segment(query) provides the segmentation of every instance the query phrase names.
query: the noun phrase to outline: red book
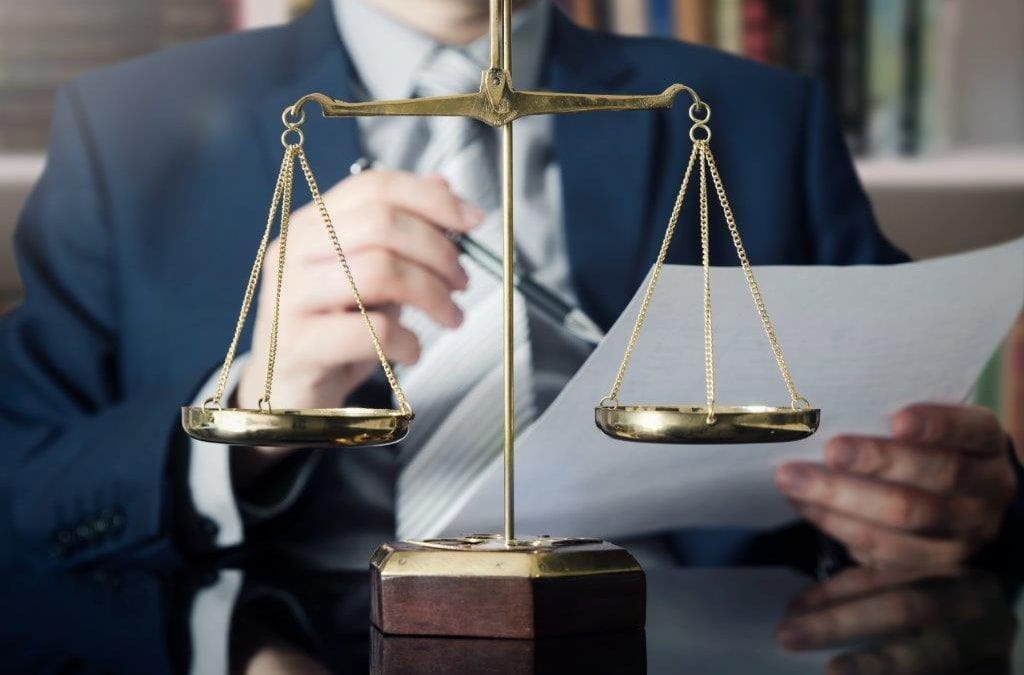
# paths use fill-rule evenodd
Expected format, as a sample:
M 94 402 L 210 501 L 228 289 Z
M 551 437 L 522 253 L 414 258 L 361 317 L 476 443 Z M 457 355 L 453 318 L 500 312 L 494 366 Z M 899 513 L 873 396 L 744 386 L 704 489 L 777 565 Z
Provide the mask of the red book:
M 772 46 L 772 29 L 771 10 L 768 0 L 744 0 L 742 10 L 742 45 L 744 55 L 752 59 L 766 63 L 771 62 Z

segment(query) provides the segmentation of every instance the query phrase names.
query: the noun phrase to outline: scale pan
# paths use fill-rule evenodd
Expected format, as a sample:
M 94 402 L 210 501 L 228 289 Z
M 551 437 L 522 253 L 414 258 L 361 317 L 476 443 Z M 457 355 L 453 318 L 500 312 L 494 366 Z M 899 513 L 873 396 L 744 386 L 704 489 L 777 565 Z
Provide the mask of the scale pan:
M 727 444 L 784 442 L 798 440 L 812 435 L 818 428 L 820 421 L 820 409 L 794 409 L 790 407 L 748 406 L 715 406 L 715 423 L 707 424 L 707 408 L 703 406 L 674 406 L 629 405 L 613 407 L 595 407 L 595 423 L 605 434 L 616 439 L 637 442 L 681 444 Z
M 358 408 L 285 410 L 267 412 L 251 409 L 206 409 L 198 407 L 182 407 L 182 426 L 190 436 L 202 441 L 248 446 L 303 447 L 358 447 L 387 445 L 402 440 L 407 433 L 412 415 L 399 410 Z

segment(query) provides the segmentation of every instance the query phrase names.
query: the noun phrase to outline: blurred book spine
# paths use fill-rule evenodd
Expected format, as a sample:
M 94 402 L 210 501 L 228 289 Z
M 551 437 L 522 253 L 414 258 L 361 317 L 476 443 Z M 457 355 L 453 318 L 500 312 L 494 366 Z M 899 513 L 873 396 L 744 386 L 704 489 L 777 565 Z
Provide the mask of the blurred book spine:
M 978 30 L 967 45 L 960 27 L 963 13 L 971 11 L 969 0 L 558 0 L 558 4 L 581 25 L 628 35 L 644 34 L 669 37 L 706 45 L 820 79 L 828 89 L 851 147 L 857 153 L 888 155 L 928 152 L 950 145 L 951 128 L 980 104 L 957 94 L 952 83 L 958 71 L 971 62 L 985 33 Z M 1018 0 L 992 0 L 1008 7 Z M 1015 18 L 1021 12 L 1006 11 Z
M 674 35 L 685 41 L 701 44 L 712 44 L 714 40 L 714 10 L 713 3 L 709 0 L 675 0 L 672 10 L 673 14 Z
M 718 2 L 712 5 L 712 11 L 714 27 L 714 37 L 713 44 L 719 48 L 734 54 L 741 54 L 743 49 L 742 36 L 742 10 L 743 0 L 718 0 Z
M 49 128 L 53 93 L 58 85 L 86 71 L 162 48 L 219 33 L 230 28 L 231 5 L 223 0 L 163 0 L 147 2 L 136 0 L 34 0 L 30 2 L 0 0 L 0 153 L 40 152 L 45 146 Z

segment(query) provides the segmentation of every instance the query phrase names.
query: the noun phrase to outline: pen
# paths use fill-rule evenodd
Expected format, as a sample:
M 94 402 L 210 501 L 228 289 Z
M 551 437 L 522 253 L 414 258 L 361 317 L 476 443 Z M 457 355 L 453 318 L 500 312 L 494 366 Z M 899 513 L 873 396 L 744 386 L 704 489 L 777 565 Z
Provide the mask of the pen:
M 554 293 L 525 274 L 515 271 L 513 279 L 514 286 L 523 296 L 529 305 L 548 320 L 562 327 L 576 337 L 591 344 L 598 344 L 605 334 L 596 323 L 580 309 L 571 305 Z M 488 248 L 468 235 L 446 231 L 448 237 L 461 252 L 485 269 L 490 274 L 499 280 L 503 279 L 503 266 L 501 258 Z M 378 165 L 363 156 L 351 165 L 350 172 L 354 175 Z

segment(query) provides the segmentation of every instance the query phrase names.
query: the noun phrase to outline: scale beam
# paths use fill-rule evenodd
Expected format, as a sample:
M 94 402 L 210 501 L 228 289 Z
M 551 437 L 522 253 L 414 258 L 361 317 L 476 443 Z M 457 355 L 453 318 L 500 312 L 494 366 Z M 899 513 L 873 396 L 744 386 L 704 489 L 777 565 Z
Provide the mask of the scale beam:
M 670 108 L 678 94 L 686 92 L 700 109 L 704 104 L 694 90 L 682 84 L 673 84 L 659 94 L 643 95 L 614 95 L 524 91 L 515 91 L 510 84 L 510 77 L 507 71 L 492 69 L 483 72 L 481 87 L 477 93 L 412 99 L 362 102 L 347 102 L 331 98 L 321 93 L 314 93 L 303 96 L 288 109 L 289 117 L 299 117 L 305 105 L 311 103 L 319 104 L 325 117 L 392 116 L 450 116 L 469 117 L 493 127 L 500 127 L 527 116 L 605 111 L 649 110 Z

